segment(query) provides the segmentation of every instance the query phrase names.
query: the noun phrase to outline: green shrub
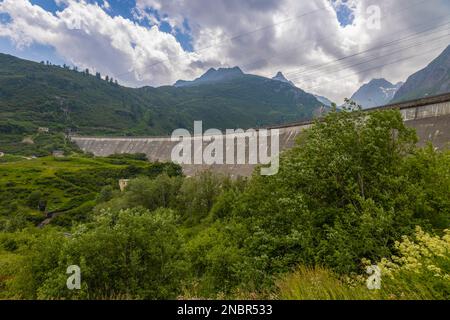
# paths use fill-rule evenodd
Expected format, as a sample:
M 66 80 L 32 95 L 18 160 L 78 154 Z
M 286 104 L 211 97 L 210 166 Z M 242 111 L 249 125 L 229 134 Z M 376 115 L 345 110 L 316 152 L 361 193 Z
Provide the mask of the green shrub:
M 395 246 L 397 253 L 389 259 L 384 258 L 379 264 L 383 277 L 383 292 L 385 297 L 392 299 L 424 299 L 429 300 L 433 299 L 450 300 L 450 230 L 445 230 L 443 237 L 428 234 L 417 226 L 415 234 L 411 237 L 404 236 L 401 241 L 396 242 Z
M 142 209 L 133 209 L 122 211 L 105 211 L 95 219 L 93 223 L 77 227 L 68 235 L 51 228 L 40 231 L 30 243 L 27 250 L 22 249 L 23 256 L 15 266 L 0 265 L 0 270 L 7 270 L 6 274 L 13 274 L 12 269 L 16 268 L 13 276 L 3 283 L 12 297 L 31 299 L 101 299 L 112 298 L 122 295 L 135 299 L 174 299 L 181 291 L 182 280 L 186 278 L 187 266 L 182 245 L 184 241 L 177 229 L 176 217 L 172 211 L 163 209 L 152 212 Z M 81 268 L 82 280 L 82 290 L 67 290 L 66 283 L 67 277 L 66 270 L 69 265 L 77 265 Z
M 287 272 L 297 265 L 322 265 L 340 274 L 362 271 L 360 262 L 362 258 L 377 260 L 392 254 L 395 241 L 413 232 L 415 226 L 420 225 L 426 228 L 440 228 L 448 222 L 448 191 L 450 187 L 448 153 L 441 153 L 432 149 L 418 152 L 414 145 L 417 140 L 414 131 L 406 127 L 399 112 L 391 111 L 371 112 L 369 116 L 362 111 L 331 113 L 303 134 L 297 146 L 283 154 L 280 161 L 280 170 L 277 175 L 269 177 L 254 175 L 241 196 L 233 204 L 233 216 L 248 227 L 248 239 L 245 243 L 245 250 L 254 265 L 254 270 L 260 270 L 264 278 L 270 279 L 274 274 Z M 428 184 L 428 172 L 434 181 Z M 417 168 L 421 173 L 414 173 L 411 168 Z M 258 283 L 266 283 L 261 279 Z

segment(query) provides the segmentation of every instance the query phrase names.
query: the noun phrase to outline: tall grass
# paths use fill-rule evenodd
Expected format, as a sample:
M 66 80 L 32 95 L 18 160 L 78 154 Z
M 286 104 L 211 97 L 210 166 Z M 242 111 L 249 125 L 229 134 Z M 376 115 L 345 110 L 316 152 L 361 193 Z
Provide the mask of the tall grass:
M 333 272 L 321 267 L 311 267 L 300 266 L 296 271 L 279 279 L 276 283 L 278 290 L 278 298 L 284 300 L 369 300 L 378 298 L 378 294 L 368 289 L 363 284 L 359 283 L 352 284 L 343 282 Z

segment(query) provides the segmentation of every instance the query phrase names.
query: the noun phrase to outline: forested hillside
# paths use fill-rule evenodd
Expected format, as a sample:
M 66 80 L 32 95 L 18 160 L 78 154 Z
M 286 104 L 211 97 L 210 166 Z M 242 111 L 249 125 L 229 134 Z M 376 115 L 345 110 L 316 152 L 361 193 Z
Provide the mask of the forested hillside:
M 178 128 L 192 128 L 194 120 L 203 120 L 205 128 L 246 128 L 292 121 L 311 119 L 320 109 L 321 104 L 312 96 L 299 89 L 277 81 L 255 76 L 243 74 L 239 77 L 193 87 L 178 88 L 174 87 L 144 88 L 137 89 L 122 87 L 113 80 L 106 81 L 99 75 L 91 75 L 88 70 L 78 71 L 62 67 L 36 63 L 1 54 L 0 61 L 0 150 L 18 154 L 22 149 L 27 155 L 36 154 L 48 154 L 48 149 L 65 147 L 61 137 L 52 136 L 68 132 L 87 135 L 168 135 Z M 43 143 L 36 142 L 34 148 L 27 146 L 44 135 L 35 136 L 39 127 L 50 128 L 50 141 Z M 26 137 L 28 142 L 22 143 Z

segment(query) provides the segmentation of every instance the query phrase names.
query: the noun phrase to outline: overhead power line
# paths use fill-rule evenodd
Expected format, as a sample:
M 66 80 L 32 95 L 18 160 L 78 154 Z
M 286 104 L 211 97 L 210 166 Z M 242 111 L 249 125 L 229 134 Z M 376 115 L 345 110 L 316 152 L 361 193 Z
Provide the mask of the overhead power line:
M 177 57 L 194 53 L 198 53 L 209 49 L 219 47 L 231 41 L 234 41 L 240 38 L 263 31 L 274 27 L 294 21 L 330 8 L 328 5 L 326 5 L 302 14 L 287 19 L 258 28 L 253 30 L 232 36 L 217 43 L 203 47 L 192 52 L 184 52 L 161 60 L 147 66 L 146 65 L 146 69 L 154 67 L 163 63 L 167 62 L 176 57 Z M 119 77 L 135 72 L 135 70 L 131 70 L 117 76 Z
M 316 69 L 321 68 L 332 64 L 338 62 L 370 52 L 393 46 L 404 41 L 411 39 L 413 39 L 419 35 L 438 29 L 444 26 L 450 26 L 450 21 L 440 25 L 432 27 L 422 31 L 413 33 L 405 37 L 399 38 L 364 50 L 348 55 L 335 59 L 331 61 L 310 66 L 305 68 Z M 305 69 L 300 71 L 293 72 L 293 71 L 285 73 L 285 75 L 299 75 L 303 73 L 309 71 Z
M 419 54 L 413 55 L 399 59 L 396 60 L 389 63 L 386 63 L 378 65 L 377 66 L 362 70 L 343 76 L 339 76 L 339 81 L 346 78 L 360 74 L 373 70 L 383 68 L 387 66 L 392 65 L 396 63 L 402 62 L 413 59 L 414 58 L 425 55 L 429 53 L 434 52 L 440 49 L 443 50 L 443 49 L 448 46 L 446 44 L 444 48 L 441 44 L 441 46 L 428 50 L 425 52 Z M 323 82 L 321 84 L 306 88 L 303 90 L 310 92 L 315 89 L 323 86 Z M 337 80 L 329 80 L 331 81 L 326 81 L 326 83 L 330 83 Z
M 385 14 L 381 17 L 381 21 L 394 17 L 402 13 L 408 12 L 412 8 L 420 5 L 425 3 L 429 3 L 429 0 L 421 0 L 411 5 L 405 6 L 401 10 L 391 11 L 389 13 Z M 270 57 L 266 58 L 259 59 L 242 65 L 240 66 L 244 69 L 262 62 L 265 63 L 269 60 L 274 58 L 279 57 L 279 54 L 275 54 Z M 326 36 L 315 39 L 315 42 L 321 42 L 328 39 L 335 37 L 334 33 Z M 302 43 L 300 45 L 290 49 L 282 53 L 290 52 L 304 46 L 306 44 Z M 411 29 L 407 28 L 399 31 L 400 32 L 404 31 L 408 31 Z M 442 17 L 446 17 L 449 15 L 445 15 Z M 416 26 L 422 25 L 424 23 L 417 25 Z
M 161 60 L 149 65 L 145 67 L 145 71 L 146 70 L 161 64 L 165 62 L 171 61 L 171 59 L 181 56 L 190 54 L 194 53 L 198 53 L 208 49 L 220 47 L 229 42 L 234 41 L 240 38 L 263 31 L 280 25 L 295 21 L 322 11 L 330 9 L 330 5 L 325 5 L 299 15 L 274 23 L 265 26 L 246 32 L 230 37 L 218 43 L 209 45 L 196 50 L 192 52 L 184 52 Z M 407 6 L 402 10 L 398 10 L 396 13 L 388 15 L 391 16 L 399 13 L 416 6 L 422 4 L 426 2 L 429 3 L 429 0 L 422 0 L 412 5 Z M 117 75 L 117 77 L 121 77 L 132 73 L 137 70 L 131 70 L 124 73 Z
M 373 56 L 374 58 L 345 66 L 339 66 L 338 65 L 339 69 L 331 71 L 323 70 L 325 69 L 320 69 L 314 70 L 306 75 L 309 79 L 313 75 L 321 72 L 325 72 L 329 75 L 335 73 L 358 66 L 366 64 L 373 61 L 379 60 L 379 59 L 394 55 L 394 54 L 402 52 L 409 49 L 428 44 L 440 41 L 445 38 L 450 37 L 450 34 L 445 34 L 445 35 L 437 37 L 420 42 L 416 42 L 410 45 L 388 53 L 383 55 Z M 303 74 L 289 79 L 292 81 L 298 80 L 306 76 Z M 303 84 L 306 80 L 302 81 Z M 444 31 L 450 31 L 449 29 Z

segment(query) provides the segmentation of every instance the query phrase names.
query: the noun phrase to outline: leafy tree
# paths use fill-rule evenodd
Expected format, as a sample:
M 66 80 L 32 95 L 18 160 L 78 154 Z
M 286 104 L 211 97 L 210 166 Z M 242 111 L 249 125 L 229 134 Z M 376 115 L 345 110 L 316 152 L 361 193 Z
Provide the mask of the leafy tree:
M 31 242 L 29 252 L 21 262 L 21 268 L 10 287 L 12 291 L 17 290 L 23 298 L 55 299 L 106 298 L 163 299 L 174 299 L 180 293 L 182 280 L 186 277 L 187 267 L 182 246 L 183 240 L 177 228 L 176 216 L 172 211 L 163 209 L 153 212 L 143 209 L 132 209 L 117 211 L 105 211 L 95 219 L 93 223 L 76 228 L 69 236 L 51 228 L 40 233 L 36 240 Z M 67 275 L 66 270 L 69 265 L 79 265 L 82 275 L 82 290 L 68 290 L 66 286 Z
M 409 183 L 407 184 L 405 194 L 408 196 L 406 200 L 413 211 L 414 218 L 421 221 L 425 220 L 429 221 L 428 229 L 436 228 L 441 230 L 450 227 L 450 199 L 447 192 L 450 188 L 450 151 L 437 152 L 431 144 L 426 147 L 421 149 L 417 149 L 412 156 L 406 157 L 401 170 L 402 174 L 407 177 Z
M 229 185 L 229 179 L 222 176 L 216 175 L 209 171 L 204 171 L 193 177 L 184 180 L 183 184 L 181 187 L 178 197 L 179 210 L 182 214 L 184 220 L 191 224 L 197 224 L 203 219 L 207 217 L 210 211 L 213 207 L 216 200 L 223 190 L 225 186 Z
M 398 111 L 378 111 L 367 114 L 359 110 L 345 110 L 330 113 L 323 121 L 319 121 L 301 137 L 298 146 L 282 155 L 279 175 L 270 177 L 254 176 L 238 203 L 234 205 L 234 214 L 248 226 L 248 240 L 245 245 L 248 256 L 253 257 L 252 262 L 254 270 L 264 270 L 266 275 L 287 271 L 296 264 L 314 265 L 319 264 L 330 267 L 340 273 L 359 271 L 360 262 L 363 257 L 374 259 L 389 255 L 395 241 L 403 235 L 411 232 L 416 224 L 427 225 L 445 217 L 447 210 L 439 210 L 448 204 L 441 193 L 427 217 L 417 210 L 415 189 L 421 184 L 404 171 L 406 162 L 414 162 L 416 137 L 414 131 L 405 126 Z M 444 183 L 443 190 L 449 187 L 448 179 L 435 174 L 436 183 Z
M 101 203 L 109 201 L 113 198 L 114 192 L 114 190 L 112 186 L 108 185 L 108 186 L 103 187 L 99 194 L 97 198 L 97 203 Z
M 239 268 L 242 267 L 242 256 L 244 252 L 238 247 L 239 239 L 243 236 L 238 225 L 225 225 L 217 223 L 199 233 L 188 243 L 186 248 L 193 274 L 195 280 L 201 282 L 195 292 L 199 296 L 213 296 L 220 292 L 229 293 L 242 282 L 242 273 L 246 271 Z
M 134 207 L 141 206 L 150 210 L 155 210 L 158 208 L 175 208 L 176 198 L 182 182 L 180 178 L 176 177 L 170 177 L 166 174 L 162 174 L 152 180 L 146 177 L 140 177 L 130 182 L 125 193 L 125 200 L 129 207 Z
M 42 193 L 39 191 L 34 191 L 30 193 L 27 200 L 27 204 L 30 208 L 35 209 L 37 209 L 43 197 Z

